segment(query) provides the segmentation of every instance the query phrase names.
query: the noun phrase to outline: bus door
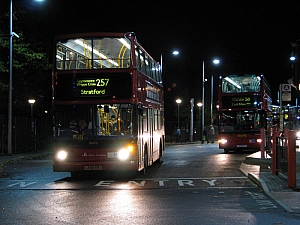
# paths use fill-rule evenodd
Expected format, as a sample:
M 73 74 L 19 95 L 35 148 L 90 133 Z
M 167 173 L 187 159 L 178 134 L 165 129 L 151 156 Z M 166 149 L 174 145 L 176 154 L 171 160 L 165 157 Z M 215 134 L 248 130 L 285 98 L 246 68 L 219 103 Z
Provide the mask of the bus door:
M 146 108 L 143 109 L 143 114 L 138 116 L 139 118 L 139 133 L 140 131 L 139 140 L 140 140 L 139 151 L 140 162 L 142 163 L 143 162 L 142 166 L 146 164 L 148 167 L 149 163 L 149 162 L 152 156 L 151 145 L 151 136 L 152 122 L 151 111 L 153 110 Z M 145 158 L 146 161 L 144 161 L 144 156 Z
M 139 168 L 143 168 L 145 163 L 144 162 L 144 137 L 143 137 L 147 130 L 147 121 L 144 119 L 147 118 L 147 115 L 145 110 L 139 109 L 138 112 L 138 141 L 137 139 L 138 150 Z M 141 110 L 143 111 L 140 111 Z
M 154 124 L 153 115 L 153 109 L 149 109 L 148 111 L 149 127 L 149 131 L 148 148 L 149 159 L 152 163 L 153 159 L 153 132 L 154 126 L 153 122 Z

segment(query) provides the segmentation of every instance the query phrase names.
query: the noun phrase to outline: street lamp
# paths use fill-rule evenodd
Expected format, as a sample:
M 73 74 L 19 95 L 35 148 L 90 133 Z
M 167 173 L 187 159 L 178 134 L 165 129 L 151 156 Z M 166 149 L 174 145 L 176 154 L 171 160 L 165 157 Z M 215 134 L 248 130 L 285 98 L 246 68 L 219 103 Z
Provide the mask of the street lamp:
M 33 104 L 35 103 L 35 99 L 29 99 L 28 102 L 30 103 L 31 107 L 31 131 L 34 132 L 34 127 L 33 112 Z
M 9 55 L 10 53 L 9 62 L 9 90 L 8 109 L 8 148 L 7 155 L 11 155 L 12 153 L 12 59 L 13 41 L 13 36 L 15 36 L 19 39 L 19 35 L 12 31 L 13 12 L 12 11 L 12 0 L 10 2 L 10 28 L 9 32 L 10 38 L 10 48 Z M 34 0 L 40 2 L 43 0 Z
M 292 42 L 290 43 L 293 48 L 293 50 L 292 54 L 290 58 L 291 61 L 293 61 L 294 76 L 293 77 L 293 83 L 299 91 L 299 87 L 298 72 L 298 51 L 300 44 L 300 39 L 299 39 L 294 42 Z
M 202 131 L 201 126 L 200 120 L 201 116 L 201 111 L 200 107 L 201 108 L 203 104 L 200 102 L 201 103 L 197 103 L 198 108 L 199 106 L 199 126 L 200 124 L 199 129 L 199 136 L 200 134 L 199 138 L 200 138 L 199 140 L 201 140 L 201 136 L 202 135 L 201 132 Z
M 162 72 L 163 64 L 163 53 L 161 53 L 161 70 Z M 171 53 L 176 56 L 179 55 L 179 51 L 175 50 Z
M 287 81 L 291 84 L 292 84 L 292 86 L 298 90 L 300 90 L 300 83 L 298 83 L 297 73 L 297 60 L 296 56 L 293 55 L 297 53 L 292 52 L 294 53 L 293 54 L 290 58 L 290 60 L 293 64 L 294 74 L 292 79 Z M 297 102 L 296 105 L 298 105 Z M 297 85 L 298 84 L 298 87 Z
M 177 99 L 176 102 L 178 105 L 178 129 L 179 127 L 179 106 L 182 101 L 181 99 Z
M 205 79 L 205 75 L 204 71 L 205 71 L 204 67 L 204 63 L 207 62 L 211 62 L 211 61 L 204 61 L 203 59 L 203 66 L 202 81 L 202 105 L 203 103 L 202 112 L 202 132 L 203 134 L 204 126 L 204 115 L 205 117 L 204 112 L 205 108 L 204 95 L 204 84 L 207 80 Z M 220 61 L 218 59 L 215 59 L 212 61 L 214 64 L 219 64 Z
M 193 139 L 193 130 L 194 132 L 193 123 L 194 108 L 194 98 L 191 98 L 190 102 L 191 106 L 191 113 L 190 128 L 190 140 L 192 143 Z

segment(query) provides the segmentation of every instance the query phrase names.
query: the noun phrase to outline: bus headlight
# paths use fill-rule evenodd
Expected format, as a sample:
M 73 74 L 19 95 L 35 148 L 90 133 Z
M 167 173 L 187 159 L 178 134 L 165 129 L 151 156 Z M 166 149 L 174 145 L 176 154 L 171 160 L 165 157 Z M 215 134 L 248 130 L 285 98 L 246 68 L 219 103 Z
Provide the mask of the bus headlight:
M 133 150 L 133 146 L 127 146 L 127 148 L 125 148 L 121 149 L 118 153 L 118 156 L 119 160 L 123 161 L 128 159 L 130 155 L 130 154 Z
M 60 160 L 65 160 L 67 157 L 67 152 L 63 150 L 61 150 L 57 152 L 57 158 Z
M 128 160 L 129 155 L 129 151 L 128 153 L 127 149 L 121 149 L 118 153 L 118 158 L 122 161 L 126 160 L 127 158 Z
M 217 141 L 222 144 L 226 144 L 227 142 L 227 140 L 225 139 L 221 139 Z
M 262 139 L 257 139 L 257 143 L 261 143 L 262 141 Z

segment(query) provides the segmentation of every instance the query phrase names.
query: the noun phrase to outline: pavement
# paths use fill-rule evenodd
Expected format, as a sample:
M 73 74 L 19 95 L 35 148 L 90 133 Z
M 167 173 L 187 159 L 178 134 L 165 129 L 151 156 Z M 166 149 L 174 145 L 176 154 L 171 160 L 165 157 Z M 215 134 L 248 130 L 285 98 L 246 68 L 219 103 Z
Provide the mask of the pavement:
M 286 211 L 291 213 L 300 214 L 300 150 L 297 148 L 296 155 L 296 188 L 289 188 L 286 176 L 282 174 L 276 175 L 272 173 L 272 158 L 268 156 L 261 158 L 261 152 L 257 152 L 250 155 L 245 158 L 241 164 L 239 169 L 251 180 L 263 189 L 263 191 L 283 207 Z M 44 152 L 31 152 L 18 154 L 6 155 L 0 155 L 0 177 L 3 176 L 5 165 L 9 163 L 19 161 L 25 159 L 42 158 L 53 153 L 46 151 Z M 195 144 L 200 144 L 198 143 L 192 143 Z
M 251 180 L 261 187 L 267 195 L 268 195 L 284 208 L 288 212 L 298 214 L 300 213 L 300 151 L 298 148 L 296 151 L 296 188 L 288 188 L 288 179 L 286 175 L 280 173 L 277 175 L 272 173 L 272 157 L 268 156 L 262 158 L 260 151 L 252 154 L 246 157 L 240 166 L 240 170 Z
M 28 159 L 43 158 L 47 156 L 52 155 L 52 151 L 48 151 L 50 150 L 47 151 L 31 152 L 20 153 L 8 155 L 0 155 L 0 179 L 3 175 L 3 173 L 5 169 L 5 165 L 10 163 L 15 162 L 26 159 Z

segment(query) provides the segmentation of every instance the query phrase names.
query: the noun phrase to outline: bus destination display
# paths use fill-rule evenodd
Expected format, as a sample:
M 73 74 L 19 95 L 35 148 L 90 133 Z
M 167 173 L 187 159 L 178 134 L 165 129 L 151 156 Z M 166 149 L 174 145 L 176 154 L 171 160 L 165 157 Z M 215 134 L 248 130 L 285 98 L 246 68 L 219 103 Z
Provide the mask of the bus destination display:
M 222 107 L 225 108 L 256 108 L 260 106 L 261 104 L 262 103 L 258 102 L 259 96 L 257 95 L 255 96 L 224 96 L 222 99 Z
M 231 102 L 232 100 L 232 107 L 247 107 L 251 106 L 251 99 L 248 95 L 247 97 L 232 97 Z
M 91 76 L 91 74 L 61 74 L 56 77 L 56 87 L 55 85 L 56 93 L 56 100 L 61 101 L 72 101 L 86 99 L 101 99 L 105 100 L 112 99 L 116 100 L 119 99 L 130 99 L 132 95 L 132 79 L 130 73 L 105 73 L 101 74 L 96 74 Z
M 109 83 L 110 79 L 108 78 L 96 78 L 98 79 L 90 78 L 87 78 L 83 79 L 77 79 L 76 83 L 76 87 L 77 95 L 80 97 L 96 97 L 108 95 L 110 94 L 110 88 L 109 90 L 110 81 Z

